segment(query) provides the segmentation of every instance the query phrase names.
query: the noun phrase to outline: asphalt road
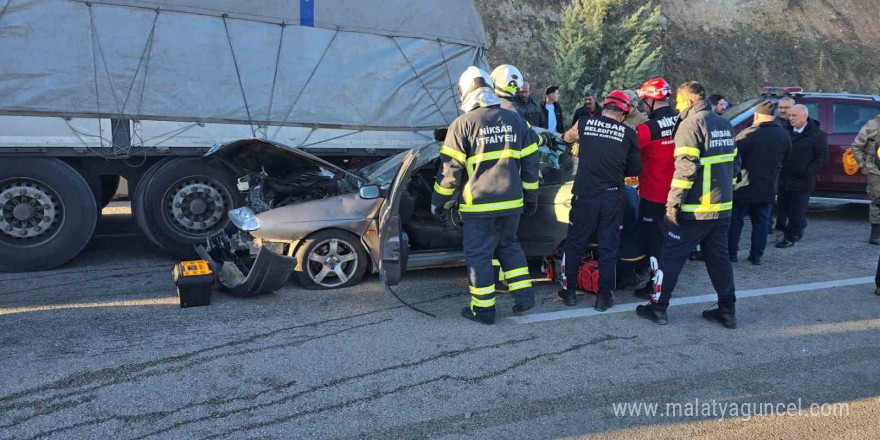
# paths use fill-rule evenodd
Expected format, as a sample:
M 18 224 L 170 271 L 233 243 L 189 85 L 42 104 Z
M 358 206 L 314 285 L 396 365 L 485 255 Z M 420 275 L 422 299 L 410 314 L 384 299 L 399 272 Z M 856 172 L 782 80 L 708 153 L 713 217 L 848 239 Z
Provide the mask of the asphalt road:
M 635 300 L 628 289 L 617 294 L 617 306 L 604 314 L 520 324 L 510 318 L 511 298 L 500 298 L 500 324 L 490 328 L 465 321 L 457 313 L 468 300 L 463 269 L 410 272 L 397 293 L 437 318 L 416 313 L 381 291 L 375 276 L 355 288 L 329 292 L 305 291 L 292 284 L 276 294 L 243 301 L 217 292 L 210 307 L 179 309 L 171 274 L 172 261 L 134 233 L 128 214 L 108 214 L 87 251 L 70 264 L 49 272 L 0 274 L 0 439 L 61 439 L 478 438 L 817 438 L 876 439 L 880 421 L 880 297 L 874 296 L 872 278 L 880 248 L 867 244 L 866 205 L 812 205 L 805 240 L 790 250 L 768 249 L 764 266 L 754 267 L 743 260 L 735 265 L 737 290 L 755 294 L 737 302 L 740 329 L 730 331 L 707 323 L 699 316 L 712 302 L 672 306 L 669 326 L 658 327 L 626 310 Z M 713 292 L 702 263 L 689 262 L 675 297 L 694 298 Z M 553 312 L 570 311 L 554 299 L 555 286 L 541 285 L 535 315 L 552 319 Z M 660 404 L 657 415 L 623 416 L 615 413 L 615 403 Z M 766 404 L 800 404 L 801 414 L 751 417 Z M 836 416 L 810 416 L 812 404 L 839 404 Z M 720 418 L 720 406 L 741 409 Z M 590 311 L 592 297 L 577 306 Z

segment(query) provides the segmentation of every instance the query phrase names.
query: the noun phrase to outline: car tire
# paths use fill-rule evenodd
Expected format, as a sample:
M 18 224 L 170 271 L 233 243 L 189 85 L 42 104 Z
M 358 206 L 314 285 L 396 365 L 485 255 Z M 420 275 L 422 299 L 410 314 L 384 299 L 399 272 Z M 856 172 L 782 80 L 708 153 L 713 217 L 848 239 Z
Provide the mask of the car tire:
M 95 229 L 98 217 L 97 202 L 88 181 L 73 166 L 54 158 L 11 158 L 0 160 L 0 256 L 0 271 L 31 271 L 51 269 L 61 265 L 74 258 L 85 248 Z
M 360 282 L 370 265 L 368 254 L 358 237 L 348 232 L 340 230 L 325 230 L 313 234 L 302 241 L 296 252 L 297 263 L 294 272 L 295 277 L 304 288 L 312 290 L 324 290 L 350 287 Z M 318 258 L 326 258 L 331 260 L 323 262 L 314 260 Z M 334 241 L 336 252 L 332 252 Z M 347 258 L 353 258 L 347 261 L 339 261 Z M 321 277 L 322 270 L 327 272 Z
M 155 165 L 153 170 L 148 171 L 149 179 L 141 179 L 136 192 L 139 200 L 135 202 L 138 226 L 147 238 L 158 247 L 182 258 L 191 258 L 196 256 L 193 245 L 221 232 L 233 232 L 235 228 L 228 219 L 227 211 L 245 203 L 243 197 L 236 187 L 236 180 L 230 171 L 206 162 L 199 158 L 174 158 L 166 162 Z

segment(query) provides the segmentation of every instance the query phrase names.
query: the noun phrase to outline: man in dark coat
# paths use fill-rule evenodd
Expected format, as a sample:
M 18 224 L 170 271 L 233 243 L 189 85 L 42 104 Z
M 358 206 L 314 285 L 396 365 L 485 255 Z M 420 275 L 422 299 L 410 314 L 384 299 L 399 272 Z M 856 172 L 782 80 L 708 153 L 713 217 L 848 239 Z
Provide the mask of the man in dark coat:
M 532 126 L 539 127 L 546 127 L 547 123 L 544 113 L 540 105 L 532 98 L 530 85 L 528 82 L 524 82 L 522 88 L 517 93 L 517 98 L 524 117 Z
M 779 175 L 786 157 L 791 152 L 791 138 L 787 131 L 775 121 L 773 104 L 768 101 L 762 101 L 755 109 L 754 124 L 740 133 L 735 140 L 742 163 L 739 179 L 735 185 L 733 210 L 728 238 L 728 248 L 732 262 L 737 262 L 737 253 L 745 216 L 749 216 L 752 224 L 751 245 L 748 261 L 759 266 L 766 247 L 769 224 L 773 203 L 776 197 Z
M 828 149 L 827 134 L 819 128 L 819 122 L 809 118 L 809 112 L 806 106 L 798 104 L 792 107 L 789 114 L 789 119 L 791 123 L 792 151 L 785 161 L 782 171 L 782 187 L 783 197 L 787 202 L 783 209 L 788 221 L 785 226 L 784 239 L 776 244 L 776 248 L 789 248 L 802 238 L 805 227 L 805 216 L 810 197 L 815 185 L 815 176 L 823 167 L 828 158 Z
M 597 95 L 595 90 L 591 88 L 585 89 L 583 99 L 584 105 L 576 110 L 570 127 L 576 125 L 581 118 L 590 118 L 599 116 L 602 110 L 597 101 Z

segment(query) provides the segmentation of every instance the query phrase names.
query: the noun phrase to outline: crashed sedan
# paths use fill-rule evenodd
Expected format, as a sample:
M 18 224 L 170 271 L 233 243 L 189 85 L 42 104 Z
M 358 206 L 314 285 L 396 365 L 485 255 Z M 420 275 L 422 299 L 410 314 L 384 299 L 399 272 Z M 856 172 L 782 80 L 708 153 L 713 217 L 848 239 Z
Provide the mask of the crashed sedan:
M 430 204 L 434 180 L 440 164 L 440 145 L 435 142 L 398 154 L 357 170 L 348 171 L 298 149 L 276 142 L 259 139 L 244 139 L 214 148 L 206 154 L 206 159 L 221 161 L 238 174 L 238 189 L 245 194 L 247 205 L 230 211 L 230 217 L 238 231 L 230 235 L 215 236 L 198 249 L 201 256 L 209 260 L 223 285 L 236 295 L 245 296 L 278 289 L 292 275 L 304 287 L 310 289 L 332 289 L 355 285 L 368 273 L 378 273 L 384 285 L 396 285 L 407 269 L 463 265 L 461 221 L 455 209 L 445 219 L 431 216 Z M 518 236 L 528 258 L 544 257 L 556 249 L 566 234 L 575 160 L 568 153 L 541 151 L 541 175 L 538 213 L 521 219 Z

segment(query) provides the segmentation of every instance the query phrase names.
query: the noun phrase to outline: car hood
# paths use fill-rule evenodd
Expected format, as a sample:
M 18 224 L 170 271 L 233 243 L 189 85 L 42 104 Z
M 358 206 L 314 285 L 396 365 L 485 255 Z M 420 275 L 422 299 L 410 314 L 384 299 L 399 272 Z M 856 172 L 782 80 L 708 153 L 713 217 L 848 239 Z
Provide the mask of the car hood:
M 334 175 L 351 177 L 363 183 L 367 183 L 363 177 L 359 176 L 318 157 L 297 148 L 289 146 L 279 142 L 256 138 L 247 138 L 212 147 L 204 156 L 205 159 L 219 159 L 237 166 L 255 171 L 287 163 L 305 162 Z

